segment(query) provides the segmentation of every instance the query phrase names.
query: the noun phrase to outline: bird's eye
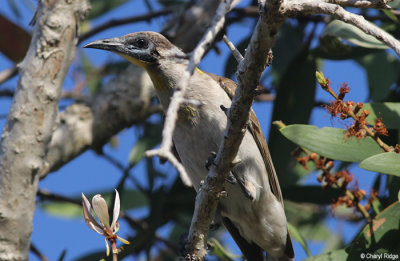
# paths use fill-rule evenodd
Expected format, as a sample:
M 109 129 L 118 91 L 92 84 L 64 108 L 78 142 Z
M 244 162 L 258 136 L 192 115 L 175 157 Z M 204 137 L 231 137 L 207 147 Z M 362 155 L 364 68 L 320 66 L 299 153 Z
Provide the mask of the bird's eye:
M 134 45 L 138 48 L 142 49 L 146 49 L 148 47 L 148 43 L 145 39 L 141 38 L 137 39 L 134 43 Z

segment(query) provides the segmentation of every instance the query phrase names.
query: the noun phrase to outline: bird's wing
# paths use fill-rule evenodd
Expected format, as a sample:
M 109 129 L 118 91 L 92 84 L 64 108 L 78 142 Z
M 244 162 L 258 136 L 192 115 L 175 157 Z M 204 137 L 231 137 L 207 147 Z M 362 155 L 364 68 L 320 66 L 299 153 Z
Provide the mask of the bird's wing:
M 249 115 L 250 123 L 248 128 L 251 133 L 252 134 L 261 153 L 265 164 L 269 181 L 270 186 L 272 192 L 275 196 L 281 203 L 283 206 L 283 200 L 281 191 L 275 168 L 274 168 L 270 154 L 266 140 L 264 136 L 257 118 L 252 108 Z M 216 75 L 211 73 L 207 73 L 210 77 L 216 81 L 225 91 L 232 100 L 233 97 L 237 86 L 235 82 L 227 78 Z

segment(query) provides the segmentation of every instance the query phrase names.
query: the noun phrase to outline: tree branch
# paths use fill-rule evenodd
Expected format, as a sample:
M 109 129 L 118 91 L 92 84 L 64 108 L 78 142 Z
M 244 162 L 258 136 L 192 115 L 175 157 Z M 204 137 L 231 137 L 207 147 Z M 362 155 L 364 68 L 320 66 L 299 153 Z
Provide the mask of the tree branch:
M 278 13 L 281 3 L 279 0 L 269 1 L 267 7 L 263 1 L 261 4 L 261 15 L 246 52 L 244 60 L 239 64 L 237 77 L 238 79 L 238 86 L 229 111 L 229 118 L 223 140 L 215 160 L 215 165 L 212 166 L 196 198 L 196 204 L 188 239 L 187 249 L 189 253 L 186 260 L 203 260 L 206 254 L 206 242 L 210 224 L 215 214 L 219 200 L 224 194 L 224 183 L 229 174 L 230 169 L 232 168 L 234 159 L 244 136 L 249 116 L 249 112 L 254 98 L 254 91 L 258 84 L 260 77 L 264 70 L 268 59 L 269 50 L 273 45 L 275 36 L 284 20 Z
M 105 85 L 97 95 L 93 97 L 89 103 L 75 103 L 67 107 L 59 116 L 57 120 L 57 128 L 54 132 L 46 156 L 46 166 L 41 173 L 42 178 L 50 172 L 56 170 L 80 154 L 88 149 L 101 150 L 102 146 L 109 141 L 110 138 L 125 128 L 137 123 L 141 122 L 149 116 L 162 111 L 159 105 L 153 105 L 152 100 L 154 96 L 154 92 L 152 83 L 148 75 L 139 67 L 132 65 L 116 79 Z
M 16 66 L 14 66 L 12 67 L 7 69 L 1 72 L 0 73 L 0 84 L 1 84 L 7 81 L 13 77 L 17 74 L 18 70 Z
M 83 34 L 79 37 L 79 41 L 78 44 L 92 36 L 98 33 L 108 29 L 112 27 L 133 23 L 141 21 L 149 21 L 154 18 L 172 13 L 172 9 L 171 8 L 167 8 L 162 10 L 148 13 L 147 14 L 130 17 L 126 18 L 118 19 L 114 19 L 107 21 L 107 22 L 100 25 Z
M 391 8 L 387 3 L 393 1 L 391 0 L 388 1 L 384 0 L 325 0 L 326 3 L 336 4 L 342 6 L 352 7 L 365 8 L 387 9 L 391 9 Z
M 318 0 L 295 0 L 291 1 L 285 1 L 282 6 L 280 10 L 281 14 L 287 17 L 293 17 L 321 13 L 330 15 L 342 21 L 353 25 L 359 28 L 364 32 L 372 36 L 381 41 L 391 48 L 400 56 L 400 42 L 391 35 L 386 32 L 375 25 L 365 20 L 363 16 L 357 15 L 349 12 L 339 5 L 322 2 Z
M 30 47 L 26 56 L 20 65 L 20 78 L 6 124 L 2 134 L 0 157 L 0 260 L 27 260 L 32 229 L 32 222 L 39 175 L 44 166 L 43 158 L 46 152 L 47 145 L 50 141 L 58 111 L 58 102 L 60 98 L 63 82 L 74 53 L 79 26 L 89 8 L 87 0 L 76 0 L 74 1 L 40 1 L 38 8 L 38 21 L 35 26 Z

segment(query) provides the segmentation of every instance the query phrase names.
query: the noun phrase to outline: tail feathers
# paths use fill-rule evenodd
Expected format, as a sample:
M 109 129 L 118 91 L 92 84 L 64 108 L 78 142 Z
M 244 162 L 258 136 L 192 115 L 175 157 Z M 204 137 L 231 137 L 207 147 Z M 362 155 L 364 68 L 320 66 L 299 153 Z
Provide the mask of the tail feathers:
M 281 257 L 277 260 L 270 257 L 271 256 L 266 257 L 262 248 L 257 245 L 253 243 L 249 243 L 247 240 L 242 237 L 237 229 L 234 225 L 229 218 L 222 217 L 222 221 L 225 226 L 240 249 L 247 261 L 261 261 L 265 260 L 282 261 L 294 261 L 294 252 L 291 240 L 289 233 L 287 235 L 286 244 L 286 248 L 284 253 L 285 255 Z
M 291 238 L 289 233 L 287 233 L 287 237 L 285 253 L 286 256 L 292 259 L 294 258 L 294 252 L 292 244 Z
M 253 243 L 250 243 L 243 238 L 239 233 L 239 232 L 233 224 L 229 218 L 223 217 L 222 219 L 224 226 L 225 226 L 240 249 L 247 261 L 261 261 L 265 260 L 265 257 L 263 249 L 262 249 L 257 245 Z

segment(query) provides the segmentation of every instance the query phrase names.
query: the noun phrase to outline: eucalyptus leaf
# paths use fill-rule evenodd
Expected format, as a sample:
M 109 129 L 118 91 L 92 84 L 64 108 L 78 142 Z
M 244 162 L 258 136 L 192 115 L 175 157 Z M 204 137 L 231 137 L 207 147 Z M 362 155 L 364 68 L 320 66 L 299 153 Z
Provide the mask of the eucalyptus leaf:
M 288 187 L 283 190 L 283 194 L 286 200 L 290 200 L 294 202 L 305 203 L 310 203 L 323 205 L 326 204 L 332 204 L 333 200 L 343 195 L 343 191 L 337 188 L 328 187 L 323 189 L 320 185 L 315 186 L 309 185 L 307 186 L 298 186 Z
M 366 225 L 350 246 L 346 249 L 349 254 L 349 260 L 360 260 L 359 258 L 368 254 L 388 254 L 397 255 L 397 258 L 391 260 L 398 259 L 400 252 L 400 232 L 399 222 L 400 218 L 400 203 L 396 202 L 388 207 L 373 219 L 372 224 Z M 385 260 L 389 260 L 388 256 Z
M 91 9 L 89 13 L 88 14 L 87 20 L 90 20 L 99 16 L 127 2 L 127 0 L 108 0 L 106 1 L 102 0 L 92 0 L 91 3 Z
M 388 174 L 398 176 L 400 176 L 400 154 L 393 152 L 387 152 L 385 153 L 377 154 L 365 159 L 360 163 L 359 167 L 370 171 Z
M 362 47 L 376 49 L 388 49 L 388 46 L 384 44 L 378 40 L 374 37 L 363 32 L 362 30 L 355 26 L 338 20 L 334 20 L 327 25 L 322 33 L 322 37 L 328 36 L 332 36 L 337 37 L 341 39 L 347 40 L 349 42 Z
M 308 246 L 306 241 L 300 233 L 296 228 L 296 227 L 292 225 L 292 224 L 288 222 L 287 224 L 288 226 L 288 230 L 291 236 L 298 241 L 305 251 L 308 257 L 312 256 Z
M 387 99 L 391 91 L 391 87 L 395 85 L 397 80 L 398 80 L 400 68 L 400 63 L 396 57 L 389 53 L 381 50 L 356 59 L 359 64 L 364 67 L 368 80 L 368 85 L 370 92 L 370 97 L 373 101 L 378 102 Z
M 137 164 L 143 157 L 145 152 L 146 151 L 152 148 L 157 145 L 161 142 L 161 137 L 162 125 L 160 121 L 159 123 L 153 124 L 146 123 L 144 126 L 143 134 L 141 135 L 135 145 L 130 152 L 129 157 L 129 162 L 131 166 L 133 166 Z
M 55 201 L 53 202 L 48 202 L 40 204 L 40 208 L 47 212 L 47 213 L 65 218 L 77 218 L 81 217 L 83 213 L 82 206 L 74 203 L 66 202 Z M 146 196 L 141 192 L 137 190 L 124 190 L 121 194 L 121 209 L 127 210 L 130 209 L 144 206 L 148 204 Z M 108 207 L 111 208 L 112 204 L 110 202 L 114 191 L 103 192 L 95 193 L 87 197 L 90 201 L 92 197 L 95 194 L 101 194 L 108 203 Z M 77 195 L 79 196 L 73 197 L 79 202 L 81 199 L 81 195 Z
M 296 124 L 280 129 L 281 133 L 287 138 L 298 145 L 318 154 L 331 159 L 350 162 L 359 162 L 375 154 L 382 153 L 382 150 L 372 138 L 368 137 L 358 140 L 354 137 L 350 138 L 345 138 L 345 130 L 341 129 L 326 127 L 320 129 L 318 127 L 310 125 L 298 125 Z
M 317 69 L 317 62 L 315 58 L 311 56 L 309 51 L 308 46 L 303 46 L 301 50 L 288 65 L 283 75 L 279 77 L 279 81 L 272 117 L 273 121 L 280 120 L 288 124 L 297 123 L 308 123 L 312 111 L 314 107 L 314 101 L 316 86 L 315 72 Z M 285 173 L 285 175 L 279 175 L 281 185 L 288 186 L 295 185 L 299 179 L 307 173 L 289 153 L 296 147 L 291 143 L 284 139 L 275 127 L 271 127 L 269 142 L 269 147 L 272 155 L 274 155 L 274 163 L 277 173 Z
M 366 55 L 376 51 L 376 49 L 373 49 L 356 46 L 349 45 L 342 42 L 336 37 L 327 35 L 320 38 L 319 44 L 316 48 L 312 50 L 312 54 L 319 58 L 334 60 L 343 60 L 352 59 Z
M 367 123 L 371 124 L 372 126 L 377 118 L 381 118 L 383 122 L 388 129 L 400 129 L 400 103 L 388 102 L 384 103 L 368 103 L 364 104 L 363 109 L 367 109 L 370 113 L 368 117 L 366 119 Z
M 344 249 L 339 249 L 341 250 L 337 250 L 322 254 L 316 256 L 308 257 L 309 258 L 302 260 L 305 261 L 332 261 L 347 260 L 348 255 Z M 354 259 L 357 260 L 359 259 Z
M 211 253 L 215 255 L 222 261 L 232 261 L 237 258 L 239 258 L 239 256 L 233 254 L 224 248 L 218 240 L 214 238 L 210 238 L 208 241 L 209 246 L 210 244 L 211 249 Z

